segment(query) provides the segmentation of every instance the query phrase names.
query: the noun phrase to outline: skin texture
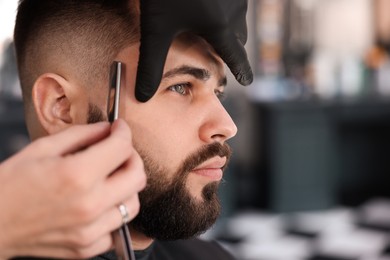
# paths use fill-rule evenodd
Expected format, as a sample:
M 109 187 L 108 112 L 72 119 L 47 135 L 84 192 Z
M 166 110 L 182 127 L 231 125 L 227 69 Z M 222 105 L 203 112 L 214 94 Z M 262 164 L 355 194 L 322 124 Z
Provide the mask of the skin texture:
M 132 146 L 131 133 L 127 125 L 121 119 L 111 127 L 108 123 L 82 126 L 73 126 L 60 133 L 35 141 L 19 153 L 0 165 L 1 198 L 13 198 L 1 201 L 0 208 L 6 209 L 7 214 L 0 214 L 0 259 L 8 259 L 15 256 L 30 256 L 76 258 L 84 258 L 93 256 L 112 248 L 111 232 L 119 227 L 122 221 L 116 205 L 122 202 L 127 205 L 132 218 L 139 212 L 139 202 L 137 194 L 145 185 L 146 181 L 142 162 Z M 99 161 L 95 158 L 107 158 Z
M 135 78 L 137 70 L 138 53 L 139 46 L 135 44 L 120 51 L 116 59 L 125 63 L 125 75 L 122 82 L 123 86 L 121 96 L 120 117 L 125 120 L 131 129 L 134 146 L 141 156 L 147 155 L 158 167 L 165 170 L 163 176 L 151 176 L 154 172 L 147 172 L 150 181 L 154 177 L 163 178 L 168 182 L 173 182 L 176 173 L 186 158 L 205 146 L 215 143 L 223 144 L 237 133 L 237 128 L 229 115 L 221 103 L 219 97 L 224 90 L 225 74 L 222 60 L 216 55 L 210 46 L 198 38 L 182 37 L 173 42 L 168 54 L 161 83 L 155 95 L 146 103 L 138 102 L 134 94 Z M 33 87 L 33 99 L 37 116 L 44 132 L 51 134 L 57 133 L 75 124 L 85 124 L 88 118 L 88 114 L 91 103 L 102 111 L 106 110 L 106 100 L 101 98 L 101 94 L 92 94 L 78 84 L 76 80 L 70 75 L 59 76 L 50 73 L 41 76 Z M 204 190 L 207 185 L 219 183 L 219 179 L 208 177 L 191 170 L 185 180 L 184 187 L 195 206 L 205 203 Z M 152 243 L 153 239 L 133 228 L 132 236 L 135 249 L 143 249 Z M 227 160 L 226 156 L 215 156 L 207 159 L 206 164 Z M 215 169 L 206 171 L 210 173 L 219 172 Z

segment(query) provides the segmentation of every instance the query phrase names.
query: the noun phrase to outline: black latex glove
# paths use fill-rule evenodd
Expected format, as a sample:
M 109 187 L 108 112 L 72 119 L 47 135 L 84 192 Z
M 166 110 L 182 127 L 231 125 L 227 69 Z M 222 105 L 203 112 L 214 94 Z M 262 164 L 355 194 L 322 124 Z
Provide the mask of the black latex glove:
M 216 51 L 228 66 L 239 83 L 243 85 L 248 85 L 253 81 L 253 76 L 244 46 L 247 40 L 247 27 L 246 22 L 247 0 L 141 0 L 141 37 L 140 56 L 137 75 L 135 96 L 138 100 L 144 102 L 148 101 L 155 93 L 160 83 L 168 50 L 173 40 L 179 33 L 186 32 L 192 32 L 197 34 L 204 38 Z

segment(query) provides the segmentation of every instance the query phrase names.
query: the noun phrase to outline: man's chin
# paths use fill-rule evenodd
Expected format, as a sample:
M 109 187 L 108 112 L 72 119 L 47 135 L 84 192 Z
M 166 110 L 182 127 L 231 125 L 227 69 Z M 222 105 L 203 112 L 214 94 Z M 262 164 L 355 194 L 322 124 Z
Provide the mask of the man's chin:
M 186 239 L 196 236 L 208 230 L 216 221 L 220 213 L 220 204 L 217 195 L 218 183 L 210 183 L 204 187 L 200 195 L 200 199 L 196 198 L 188 192 L 184 185 L 177 189 L 172 189 L 161 194 L 155 200 L 148 200 L 148 203 L 143 203 L 145 194 L 140 194 L 141 208 L 139 215 L 132 221 L 132 227 L 136 230 L 151 238 L 165 241 L 169 240 Z

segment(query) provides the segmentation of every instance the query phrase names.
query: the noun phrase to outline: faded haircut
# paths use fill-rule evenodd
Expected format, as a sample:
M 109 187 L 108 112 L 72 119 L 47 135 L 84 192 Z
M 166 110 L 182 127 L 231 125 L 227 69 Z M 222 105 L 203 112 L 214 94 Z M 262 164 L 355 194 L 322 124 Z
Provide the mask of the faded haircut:
M 14 35 L 19 74 L 25 106 L 31 104 L 31 91 L 34 83 L 39 76 L 48 72 L 56 73 L 62 76 L 71 73 L 79 82 L 82 86 L 91 89 L 104 82 L 108 82 L 109 70 L 111 63 L 120 50 L 139 41 L 139 5 L 138 0 L 20 0 L 16 20 Z

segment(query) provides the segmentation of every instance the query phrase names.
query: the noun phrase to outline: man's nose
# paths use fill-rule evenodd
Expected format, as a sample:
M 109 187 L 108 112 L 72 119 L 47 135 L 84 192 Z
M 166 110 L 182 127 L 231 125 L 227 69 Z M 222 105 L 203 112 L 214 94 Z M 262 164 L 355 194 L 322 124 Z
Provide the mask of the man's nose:
M 237 127 L 232 119 L 226 110 L 221 103 L 218 98 L 214 97 L 206 104 L 205 115 L 204 120 L 201 126 L 199 134 L 201 139 L 202 140 L 207 143 L 216 142 L 223 143 L 227 140 L 235 136 L 237 132 Z

